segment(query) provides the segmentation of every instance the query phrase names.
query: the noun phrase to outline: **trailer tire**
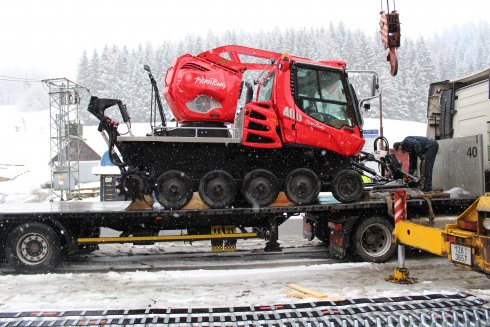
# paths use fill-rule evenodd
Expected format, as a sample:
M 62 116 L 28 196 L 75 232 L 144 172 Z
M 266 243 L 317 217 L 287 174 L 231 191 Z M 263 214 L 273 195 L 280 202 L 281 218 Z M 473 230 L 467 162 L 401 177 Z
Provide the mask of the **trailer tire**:
M 360 174 L 355 171 L 351 169 L 345 169 L 336 174 L 332 182 L 331 191 L 335 199 L 342 203 L 351 203 L 355 202 L 360 201 L 364 192 L 364 183 Z
M 18 226 L 12 230 L 8 236 L 5 249 L 7 261 L 10 266 L 18 272 L 29 273 L 42 273 L 52 271 L 59 265 L 63 258 L 62 251 L 60 244 L 60 240 L 54 229 L 47 225 L 39 222 L 30 222 Z
M 351 254 L 366 262 L 385 262 L 391 258 L 395 252 L 396 246 L 391 241 L 391 236 L 394 226 L 388 219 L 381 217 L 369 217 L 361 222 L 354 228 L 351 240 Z

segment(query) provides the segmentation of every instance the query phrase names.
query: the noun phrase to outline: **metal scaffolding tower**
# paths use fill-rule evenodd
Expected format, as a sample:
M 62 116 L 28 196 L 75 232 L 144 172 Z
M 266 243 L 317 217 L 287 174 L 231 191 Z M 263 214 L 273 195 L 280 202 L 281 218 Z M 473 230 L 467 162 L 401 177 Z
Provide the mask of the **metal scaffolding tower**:
M 70 200 L 79 196 L 80 192 L 79 177 L 79 167 L 80 145 L 83 130 L 79 118 L 80 90 L 84 88 L 73 82 L 65 78 L 43 80 L 49 89 L 50 115 L 50 155 L 51 177 L 51 201 L 60 200 Z

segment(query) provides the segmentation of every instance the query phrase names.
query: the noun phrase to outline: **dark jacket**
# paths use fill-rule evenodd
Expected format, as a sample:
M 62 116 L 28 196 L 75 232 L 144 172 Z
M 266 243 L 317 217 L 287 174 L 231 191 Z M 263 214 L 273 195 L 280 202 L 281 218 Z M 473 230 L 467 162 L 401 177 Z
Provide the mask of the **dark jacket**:
M 407 136 L 401 143 L 401 147 L 402 151 L 409 153 L 409 172 L 414 172 L 417 168 L 417 157 L 422 158 L 420 157 L 424 156 L 429 147 L 436 143 L 436 141 L 430 138 L 425 137 L 421 136 Z

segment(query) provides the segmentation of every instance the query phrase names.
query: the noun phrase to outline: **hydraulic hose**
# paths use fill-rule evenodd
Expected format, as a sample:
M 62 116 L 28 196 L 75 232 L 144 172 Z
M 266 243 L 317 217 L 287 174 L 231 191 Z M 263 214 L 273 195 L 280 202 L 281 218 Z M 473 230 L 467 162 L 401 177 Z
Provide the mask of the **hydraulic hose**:
M 114 166 L 122 167 L 128 165 L 124 162 L 118 157 L 120 156 L 114 157 L 113 158 L 114 153 L 113 149 L 114 149 L 118 134 L 117 127 L 116 128 L 109 118 L 105 120 L 102 120 L 99 125 L 99 131 L 104 130 L 107 132 L 108 136 L 108 149 L 109 159 Z

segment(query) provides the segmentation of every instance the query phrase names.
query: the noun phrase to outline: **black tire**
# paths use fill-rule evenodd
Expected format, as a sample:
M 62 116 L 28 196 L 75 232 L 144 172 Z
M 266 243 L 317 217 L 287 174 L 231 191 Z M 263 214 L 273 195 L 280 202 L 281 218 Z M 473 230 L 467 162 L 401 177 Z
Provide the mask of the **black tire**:
M 245 175 L 242 185 L 242 195 L 248 203 L 254 207 L 266 207 L 275 201 L 279 193 L 279 183 L 277 177 L 270 171 L 263 169 L 255 169 Z
M 180 209 L 186 205 L 191 199 L 193 194 L 191 181 L 185 173 L 175 170 L 171 170 L 161 174 L 156 181 L 155 196 L 158 202 L 167 209 L 176 210 Z
M 297 205 L 306 205 L 314 203 L 317 199 L 320 192 L 321 186 L 320 180 L 316 174 L 312 170 L 305 168 L 298 168 L 289 173 L 286 178 L 285 185 L 285 191 L 286 195 L 290 201 Z
M 318 223 L 318 221 L 314 229 L 314 235 L 316 238 L 324 243 L 324 245 L 328 246 L 330 243 L 330 230 L 327 225 L 326 223 Z
M 331 185 L 331 191 L 333 195 L 339 202 L 344 203 L 351 203 L 360 201 L 363 195 L 364 191 L 364 183 L 360 174 L 355 171 L 350 169 L 346 169 L 339 172 L 334 178 Z
M 366 262 L 385 262 L 391 258 L 395 252 L 396 248 L 396 245 L 392 243 L 391 235 L 394 227 L 392 222 L 389 221 L 388 218 L 378 217 L 370 217 L 365 219 L 354 228 L 351 240 L 351 254 Z
M 237 192 L 237 187 L 235 179 L 228 172 L 221 170 L 214 170 L 208 172 L 201 178 L 199 186 L 199 194 L 202 201 L 211 208 L 225 208 L 230 206 L 235 199 Z
M 5 253 L 6 253 L 5 249 L 6 237 L 2 234 L 0 234 L 0 238 L 2 241 L 0 243 L 0 263 L 6 262 L 6 258 Z
M 49 226 L 45 224 L 36 222 L 31 222 L 17 226 L 11 231 L 7 238 L 5 250 L 7 261 L 10 266 L 18 272 L 29 273 L 41 273 L 53 271 L 59 265 L 63 258 L 62 252 L 60 244 L 60 240 L 56 232 Z

